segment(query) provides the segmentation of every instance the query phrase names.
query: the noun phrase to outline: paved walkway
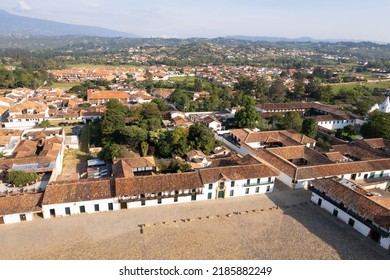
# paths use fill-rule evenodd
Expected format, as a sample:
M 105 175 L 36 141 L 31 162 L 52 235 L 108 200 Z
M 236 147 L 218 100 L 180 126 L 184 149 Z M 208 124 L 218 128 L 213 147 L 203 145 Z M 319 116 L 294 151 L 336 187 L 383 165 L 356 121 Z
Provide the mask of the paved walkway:
M 212 200 L 90 214 L 44 220 L 40 219 L 29 222 L 0 226 L 0 259 L 6 259 L 390 259 L 388 252 L 326 213 L 310 202 L 310 192 L 303 190 L 291 190 L 284 186 L 277 186 L 273 194 L 219 200 Z M 140 233 L 140 224 L 147 224 L 144 234 Z

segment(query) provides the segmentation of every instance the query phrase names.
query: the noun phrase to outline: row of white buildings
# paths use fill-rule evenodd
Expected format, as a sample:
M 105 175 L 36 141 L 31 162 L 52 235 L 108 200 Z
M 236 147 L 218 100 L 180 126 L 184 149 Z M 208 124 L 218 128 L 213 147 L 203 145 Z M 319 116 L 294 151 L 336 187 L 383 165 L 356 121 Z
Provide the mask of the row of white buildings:
M 0 222 L 5 224 L 27 220 L 31 220 L 38 215 L 47 218 L 115 210 L 195 201 L 261 194 L 268 193 L 273 191 L 277 171 L 270 167 L 259 162 L 249 156 L 242 159 L 238 165 L 224 167 L 208 168 L 186 173 L 134 176 L 133 168 L 124 159 L 116 162 L 113 167 L 113 177 L 104 179 L 92 179 L 72 181 L 52 182 L 48 184 L 44 193 L 38 194 L 28 194 L 0 197 Z
M 334 145 L 330 152 L 320 153 L 314 149 L 315 144 L 314 140 L 293 131 L 279 131 L 263 132 L 246 129 L 239 129 L 224 132 L 220 132 L 220 140 L 226 144 L 229 148 L 243 155 L 251 155 L 265 164 L 270 166 L 278 171 L 277 179 L 294 189 L 310 189 L 312 193 L 312 201 L 366 236 L 370 237 L 386 249 L 390 250 L 390 192 L 385 190 L 390 190 L 390 142 L 381 138 L 375 139 L 356 140 L 354 144 Z M 383 193 L 377 195 L 376 191 Z

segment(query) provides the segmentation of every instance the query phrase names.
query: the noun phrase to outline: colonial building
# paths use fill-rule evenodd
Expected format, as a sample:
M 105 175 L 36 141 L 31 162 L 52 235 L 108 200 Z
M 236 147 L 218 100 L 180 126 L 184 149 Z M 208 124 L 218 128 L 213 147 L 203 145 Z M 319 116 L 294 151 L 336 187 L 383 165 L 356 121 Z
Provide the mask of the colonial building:
M 226 198 L 240 196 L 261 194 L 273 191 L 274 183 L 278 172 L 266 165 L 260 163 L 251 157 L 249 161 L 247 159 L 237 160 L 236 165 L 232 166 L 209 168 L 198 171 L 183 173 L 135 176 L 134 168 L 126 160 L 122 159 L 115 162 L 113 168 L 114 177 L 102 179 L 91 179 L 48 183 L 44 194 L 32 196 L 28 194 L 22 194 L 18 196 L 18 206 L 10 206 L 16 203 L 13 196 L 0 197 L 0 204 L 3 208 L 0 213 L 0 220 L 4 223 L 15 222 L 23 220 L 30 220 L 38 214 L 46 218 L 123 209 L 194 201 Z
M 321 154 L 310 147 L 315 145 L 315 140 L 295 132 L 283 131 L 260 132 L 243 129 L 241 130 L 233 130 L 228 133 L 222 135 L 218 138 L 223 142 L 231 149 L 243 155 L 249 154 L 255 157 L 265 164 L 269 165 L 280 171 L 278 179 L 293 188 L 307 188 L 308 182 L 316 179 L 336 176 L 352 180 L 385 177 L 390 177 L 390 156 L 384 152 L 366 148 L 358 144 L 338 145 L 334 146 L 330 153 Z
M 371 113 L 377 110 L 380 112 L 386 113 L 390 113 L 390 97 L 388 96 L 383 103 L 379 104 L 374 104 L 370 109 L 368 112 L 369 113 Z
M 26 194 L 7 196 L 0 196 L 0 224 L 6 224 L 19 222 L 24 221 L 31 221 L 36 216 L 42 214 L 41 204 L 43 196 L 43 193 L 37 193 L 33 194 Z
M 301 113 L 304 117 L 314 117 L 316 120 L 318 125 L 324 128 L 331 130 L 341 129 L 348 125 L 360 125 L 364 124 L 363 118 L 357 115 L 345 110 L 336 105 L 327 105 L 316 102 L 295 102 L 291 103 L 267 103 L 255 105 L 258 112 L 259 111 L 263 118 L 268 118 L 275 114 L 284 114 L 288 112 L 297 112 Z
M 115 210 L 119 209 L 118 200 L 115 196 L 114 186 L 111 179 L 89 179 L 87 180 L 83 180 L 59 182 L 54 182 L 48 185 L 45 192 L 42 202 L 42 209 L 43 217 L 46 218 L 87 213 Z
M 324 179 L 312 181 L 309 188 L 312 193 L 311 200 L 320 207 L 350 226 L 365 236 L 369 237 L 386 249 L 390 251 L 390 196 L 385 199 L 382 199 L 374 194 L 363 189 L 348 180 L 337 178 Z
M 4 123 L 5 128 L 22 129 L 31 128 L 42 122 L 45 118 L 49 117 L 49 110 L 48 106 L 40 102 L 26 101 L 25 102 L 19 103 L 14 105 L 9 108 L 9 115 L 7 119 L 9 121 Z
M 55 180 L 62 170 L 62 163 L 64 155 L 64 132 L 62 128 L 47 128 L 43 129 L 30 129 L 24 131 L 12 152 L 11 157 L 0 161 L 0 169 L 3 173 L 12 170 L 18 170 L 27 172 L 46 173 L 50 174 L 50 181 Z

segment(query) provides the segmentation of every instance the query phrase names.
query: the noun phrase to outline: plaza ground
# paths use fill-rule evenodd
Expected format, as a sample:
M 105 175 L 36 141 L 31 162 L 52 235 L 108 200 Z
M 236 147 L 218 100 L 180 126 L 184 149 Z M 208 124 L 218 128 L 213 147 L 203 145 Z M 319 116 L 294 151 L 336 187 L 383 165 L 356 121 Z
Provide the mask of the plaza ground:
M 389 252 L 310 202 L 310 192 L 303 190 L 291 190 L 279 183 L 272 194 L 177 204 L 72 216 L 45 220 L 40 218 L 33 221 L 0 226 L 0 259 L 15 259 L 19 260 L 30 259 L 86 259 L 90 260 L 101 259 L 109 260 L 116 259 L 143 260 L 174 259 L 192 260 L 201 259 L 227 260 L 232 259 L 300 259 L 305 260 L 318 259 L 390 259 Z M 142 234 L 140 229 L 142 224 L 147 224 Z

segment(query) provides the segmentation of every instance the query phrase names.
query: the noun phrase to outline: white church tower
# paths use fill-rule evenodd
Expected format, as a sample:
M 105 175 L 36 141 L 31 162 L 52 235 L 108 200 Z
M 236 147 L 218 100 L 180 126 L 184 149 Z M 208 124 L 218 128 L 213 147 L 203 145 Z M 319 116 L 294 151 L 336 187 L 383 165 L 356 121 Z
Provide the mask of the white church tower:
M 383 103 L 379 104 L 379 105 L 377 104 L 373 105 L 369 111 L 367 112 L 370 113 L 374 111 L 377 110 L 381 112 L 388 113 L 390 113 L 390 97 L 388 96 Z

